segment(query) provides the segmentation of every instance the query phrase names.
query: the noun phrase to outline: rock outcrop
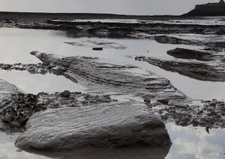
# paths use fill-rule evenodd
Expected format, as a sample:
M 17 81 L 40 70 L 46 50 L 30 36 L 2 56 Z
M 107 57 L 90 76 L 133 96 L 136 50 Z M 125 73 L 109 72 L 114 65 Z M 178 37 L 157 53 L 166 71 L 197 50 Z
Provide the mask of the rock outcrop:
M 183 15 L 186 16 L 225 16 L 225 4 L 223 0 L 219 0 L 221 1 L 218 3 L 209 3 L 200 5 L 196 5 L 194 9 L 189 12 Z
M 85 148 L 90 147 L 102 148 L 109 147 L 118 147 L 142 145 L 157 146 L 169 145 L 171 144 L 169 136 L 165 128 L 164 123 L 154 116 L 148 108 L 144 104 L 127 102 L 129 103 L 123 102 L 122 103 L 106 104 L 91 106 L 87 106 L 75 108 L 67 108 L 49 109 L 43 112 L 39 112 L 33 115 L 29 120 L 26 126 L 27 130 L 17 139 L 16 144 L 17 147 L 28 150 L 65 150 Z
M 2 114 L 5 109 L 7 109 L 7 108 L 12 106 L 10 101 L 12 100 L 16 93 L 17 95 L 20 91 L 17 87 L 1 79 L 0 80 L 0 119 L 4 119 L 3 118 Z M 4 130 L 4 123 L 3 125 L 2 120 L 0 120 L 0 130 Z M 9 119 L 12 117 L 10 116 L 6 116 L 5 119 Z
M 11 99 L 13 95 L 19 93 L 20 91 L 16 86 L 9 83 L 1 79 L 0 80 L 0 113 L 1 113 L 3 108 L 6 108 L 4 107 L 8 104 L 4 102 L 8 101 L 8 99 Z
M 176 72 L 183 75 L 196 79 L 204 81 L 211 81 L 224 82 L 225 80 L 225 70 L 224 72 L 225 66 L 224 62 L 225 60 L 225 54 L 223 53 L 219 53 L 212 51 L 201 51 L 178 48 L 173 50 L 169 50 L 167 53 L 176 58 L 173 60 L 168 60 L 151 57 L 147 57 L 142 59 L 144 60 L 151 64 L 159 67 L 168 71 Z
M 125 65 L 118 65 L 107 63 L 100 62 L 99 58 L 79 57 L 66 57 L 64 58 L 60 57 L 56 57 L 50 54 L 35 52 L 30 53 L 39 58 L 44 64 L 54 68 L 57 66 L 60 70 L 64 70 L 63 75 L 73 81 L 79 82 L 86 87 L 91 91 L 107 93 L 113 92 L 127 94 L 136 95 L 140 96 L 144 98 L 153 99 L 183 99 L 187 97 L 171 85 L 170 81 L 155 74 L 147 71 L 145 72 L 141 69 L 135 66 Z

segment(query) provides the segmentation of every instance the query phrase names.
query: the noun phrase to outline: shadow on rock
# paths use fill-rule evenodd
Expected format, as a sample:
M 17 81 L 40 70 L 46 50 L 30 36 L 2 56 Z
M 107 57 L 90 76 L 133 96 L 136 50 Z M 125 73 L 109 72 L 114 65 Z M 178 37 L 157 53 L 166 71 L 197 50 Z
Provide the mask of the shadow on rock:
M 30 153 L 41 155 L 52 158 L 69 159 L 97 159 L 101 158 L 108 159 L 154 159 L 164 159 L 167 155 L 169 151 L 170 147 L 171 146 L 167 146 L 165 147 L 152 148 L 150 147 L 137 147 L 125 148 L 121 148 L 105 149 L 107 148 L 101 149 L 91 148 L 73 151 L 50 152 L 36 151 L 30 151 Z

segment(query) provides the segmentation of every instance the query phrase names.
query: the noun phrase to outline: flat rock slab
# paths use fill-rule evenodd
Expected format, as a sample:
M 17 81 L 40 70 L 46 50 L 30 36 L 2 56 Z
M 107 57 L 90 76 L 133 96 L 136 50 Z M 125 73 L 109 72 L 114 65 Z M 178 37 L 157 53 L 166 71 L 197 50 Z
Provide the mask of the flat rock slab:
M 168 60 L 158 58 L 150 57 L 143 58 L 145 61 L 151 64 L 159 67 L 165 70 L 173 72 L 176 72 L 182 75 L 187 76 L 194 79 L 205 81 L 224 82 L 225 80 L 225 63 L 224 65 L 225 58 L 225 54 L 223 53 L 207 52 L 195 50 L 184 49 L 180 48 L 176 48 L 176 49 L 168 51 L 167 53 L 172 56 L 176 59 Z
M 35 51 L 30 53 L 35 56 L 41 60 L 43 64 L 48 66 L 52 68 L 57 68 L 61 71 L 61 75 L 63 75 L 67 78 L 71 80 L 79 83 L 87 88 L 91 92 L 98 92 L 105 93 L 114 92 L 122 94 L 130 94 L 144 97 L 150 99 L 183 99 L 187 98 L 187 96 L 175 88 L 170 82 L 170 81 L 154 73 L 137 67 L 132 65 L 118 65 L 109 63 L 105 63 L 101 61 L 102 60 L 97 58 L 83 57 L 76 56 L 74 57 L 58 57 L 54 55 L 50 54 L 42 53 Z
M 164 123 L 153 115 L 144 104 L 127 102 L 121 102 L 123 103 L 105 104 L 91 106 L 87 106 L 75 108 L 67 108 L 49 109 L 43 112 L 39 112 L 33 115 L 29 120 L 26 126 L 27 130 L 17 139 L 16 144 L 17 147 L 27 150 L 60 150 L 77 149 L 91 147 L 97 148 L 133 146 L 140 145 L 161 146 L 166 145 L 170 145 L 171 143 L 169 136 L 165 127 Z

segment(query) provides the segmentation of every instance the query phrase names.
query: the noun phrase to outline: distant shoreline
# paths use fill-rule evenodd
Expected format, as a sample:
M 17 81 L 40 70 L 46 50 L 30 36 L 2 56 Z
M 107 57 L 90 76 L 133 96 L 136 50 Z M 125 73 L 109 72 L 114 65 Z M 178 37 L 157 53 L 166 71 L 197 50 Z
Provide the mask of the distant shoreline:
M 4 11 L 0 11 L 0 18 L 4 16 L 6 16 L 13 17 L 11 16 L 20 17 L 18 16 L 24 17 L 24 15 L 29 16 L 45 16 L 47 15 L 49 17 L 62 17 L 68 18 L 66 17 L 76 16 L 76 18 L 84 18 L 82 19 L 91 18 L 89 19 L 97 18 L 101 19 L 106 18 L 113 19 L 117 18 L 122 19 L 135 19 L 133 18 L 140 19 L 146 19 L 163 18 L 179 18 L 182 16 L 180 15 L 132 15 L 122 14 L 104 13 L 64 13 L 40 12 L 16 12 Z

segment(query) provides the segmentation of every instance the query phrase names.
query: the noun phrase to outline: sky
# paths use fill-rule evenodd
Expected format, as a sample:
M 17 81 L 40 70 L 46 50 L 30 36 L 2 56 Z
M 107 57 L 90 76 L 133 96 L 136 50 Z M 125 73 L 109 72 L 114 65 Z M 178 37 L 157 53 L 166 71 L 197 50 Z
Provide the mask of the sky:
M 23 11 L 30 12 L 67 12 L 72 13 L 70 12 L 77 13 L 110 13 L 120 14 L 143 15 L 177 15 L 185 13 L 193 9 L 196 4 L 202 4 L 210 2 L 217 2 L 220 0 L 0 0 L 0 11 L 20 11 L 25 12 Z

